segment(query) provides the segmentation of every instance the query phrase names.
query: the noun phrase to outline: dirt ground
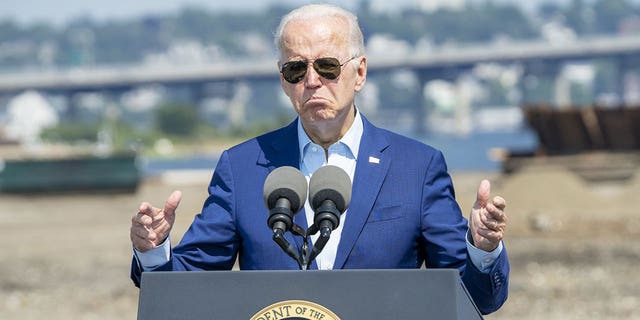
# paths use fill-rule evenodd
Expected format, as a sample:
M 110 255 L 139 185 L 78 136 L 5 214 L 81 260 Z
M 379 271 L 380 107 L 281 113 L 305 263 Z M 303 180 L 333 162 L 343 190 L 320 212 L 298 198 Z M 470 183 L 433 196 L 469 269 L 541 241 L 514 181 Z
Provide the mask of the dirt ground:
M 509 300 L 502 309 L 486 318 L 491 320 L 506 319 L 640 319 L 640 278 L 637 273 L 640 256 L 640 213 L 637 206 L 640 193 L 640 171 L 626 183 L 589 185 L 573 174 L 558 168 L 531 168 L 511 176 L 490 174 L 493 195 L 502 195 L 508 202 L 509 225 L 505 242 L 512 266 Z M 138 291 L 129 280 L 131 251 L 128 233 L 130 218 L 143 199 L 160 205 L 174 188 L 183 190 L 184 195 L 173 234 L 177 241 L 202 206 L 210 172 L 172 176 L 145 181 L 135 194 L 52 195 L 40 196 L 0 196 L 0 319 L 135 319 L 137 314 Z M 453 176 L 459 201 L 466 215 L 475 196 L 475 189 L 483 173 L 458 173 Z

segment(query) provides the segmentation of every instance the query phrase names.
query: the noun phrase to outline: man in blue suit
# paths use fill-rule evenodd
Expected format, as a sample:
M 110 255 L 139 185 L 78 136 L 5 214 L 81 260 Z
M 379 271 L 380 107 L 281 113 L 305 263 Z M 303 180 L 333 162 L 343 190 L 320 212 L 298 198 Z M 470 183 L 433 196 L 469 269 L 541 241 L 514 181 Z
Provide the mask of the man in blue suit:
M 131 238 L 134 249 L 132 278 L 138 286 L 142 271 L 169 270 L 230 270 L 237 258 L 241 269 L 298 269 L 298 265 L 272 241 L 272 232 L 266 225 L 268 211 L 263 202 L 263 185 L 268 174 L 276 168 L 286 166 L 298 167 L 308 179 L 321 165 L 335 165 L 343 169 L 352 179 L 352 200 L 337 229 L 332 232 L 330 240 L 311 266 L 315 269 L 421 268 L 456 268 L 479 309 L 485 314 L 497 310 L 507 299 L 509 265 L 502 239 L 506 224 L 505 201 L 499 197 L 490 198 L 489 181 L 481 181 L 468 224 L 455 200 L 453 186 L 441 152 L 424 144 L 374 126 L 355 108 L 354 99 L 366 82 L 367 66 L 362 35 L 355 16 L 337 7 L 326 5 L 308 5 L 295 10 L 284 17 L 276 33 L 281 85 L 299 116 L 291 124 L 233 147 L 222 154 L 208 189 L 209 196 L 179 245 L 171 249 L 169 235 L 181 197 L 180 191 L 172 192 L 162 209 L 143 202 L 132 219 Z M 307 201 L 304 210 L 293 219 L 295 223 L 305 228 L 313 222 L 313 212 Z M 287 233 L 287 240 L 300 248 L 302 240 Z

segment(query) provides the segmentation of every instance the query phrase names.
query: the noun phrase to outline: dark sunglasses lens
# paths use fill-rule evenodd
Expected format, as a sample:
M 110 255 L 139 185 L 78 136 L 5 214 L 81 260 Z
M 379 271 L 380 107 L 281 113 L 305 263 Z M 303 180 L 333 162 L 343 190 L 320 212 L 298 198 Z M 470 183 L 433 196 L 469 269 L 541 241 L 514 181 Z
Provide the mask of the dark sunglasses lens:
M 321 58 L 314 61 L 313 66 L 317 73 L 323 77 L 330 80 L 334 80 L 340 75 L 341 71 L 341 66 L 339 61 L 335 58 Z
M 340 75 L 342 66 L 336 58 L 328 58 L 322 58 L 316 59 L 313 63 L 314 70 L 321 76 L 327 79 L 332 80 L 336 79 Z M 285 80 L 291 83 L 297 83 L 303 79 L 307 71 L 307 62 L 303 61 L 292 61 L 285 63 L 282 67 L 281 72 Z
M 284 64 L 281 71 L 283 78 L 287 81 L 291 83 L 296 83 L 300 81 L 305 76 L 307 69 L 307 64 L 302 61 L 292 61 Z

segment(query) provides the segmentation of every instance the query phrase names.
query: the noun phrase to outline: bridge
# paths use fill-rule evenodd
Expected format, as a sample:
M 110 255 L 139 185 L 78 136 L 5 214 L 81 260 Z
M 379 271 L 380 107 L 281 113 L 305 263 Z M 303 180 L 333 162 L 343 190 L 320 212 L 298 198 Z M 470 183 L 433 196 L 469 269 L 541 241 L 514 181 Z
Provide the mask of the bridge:
M 11 95 L 26 90 L 34 90 L 50 93 L 70 93 L 92 91 L 122 91 L 141 86 L 155 84 L 171 86 L 176 85 L 192 85 L 213 82 L 274 80 L 278 77 L 275 59 L 267 61 L 224 62 L 219 64 L 177 66 L 117 66 L 69 69 L 65 70 L 41 70 L 13 73 L 4 73 L 0 78 L 0 95 Z M 418 52 L 408 57 L 388 56 L 369 57 L 369 73 L 374 74 L 396 69 L 410 69 L 432 78 L 429 74 L 438 75 L 444 70 L 468 69 L 480 63 L 495 63 L 502 64 L 519 63 L 524 65 L 543 64 L 555 65 L 564 61 L 587 60 L 602 58 L 614 58 L 627 63 L 637 64 L 637 58 L 640 54 L 640 35 L 629 37 L 611 37 L 575 40 L 560 44 L 555 44 L 543 41 L 533 42 L 509 42 L 483 45 L 444 47 L 425 52 Z
M 461 85 L 455 84 L 458 77 L 480 64 L 518 65 L 522 71 L 518 83 L 521 100 L 519 104 L 538 102 L 529 92 L 535 91 L 546 85 L 549 97 L 544 102 L 560 105 L 570 104 L 570 85 L 560 76 L 563 66 L 571 62 L 605 60 L 612 62 L 615 70 L 615 83 L 610 89 L 617 98 L 616 103 L 624 100 L 624 79 L 629 70 L 640 69 L 640 36 L 620 36 L 616 37 L 584 38 L 557 43 L 542 41 L 516 42 L 497 42 L 492 44 L 447 46 L 421 51 L 404 56 L 389 54 L 382 55 L 368 54 L 369 71 L 369 82 L 378 83 L 379 87 L 388 85 L 389 75 L 398 70 L 409 71 L 414 75 L 418 82 L 410 97 L 412 113 L 406 117 L 414 123 L 416 131 L 424 131 L 431 106 L 424 98 L 422 88 L 432 80 L 442 79 L 453 82 L 456 90 L 462 92 Z M 69 115 L 73 116 L 76 109 L 74 97 L 77 93 L 96 92 L 113 98 L 141 87 L 156 85 L 172 88 L 187 88 L 189 101 L 195 105 L 212 96 L 221 96 L 225 99 L 239 98 L 228 112 L 229 122 L 238 125 L 244 124 L 247 105 L 261 105 L 277 103 L 280 91 L 275 88 L 279 81 L 275 58 L 265 60 L 225 61 L 218 64 L 198 65 L 151 66 L 145 65 L 87 67 L 62 70 L 38 70 L 0 74 L 0 100 L 7 99 L 27 90 L 35 90 L 47 95 L 61 95 L 67 98 Z M 468 123 L 472 107 L 469 101 L 460 101 L 455 107 L 456 123 Z M 265 83 L 269 85 L 252 101 L 247 97 L 247 87 L 257 87 Z M 524 81 L 529 75 L 539 79 L 533 88 Z M 384 105 L 396 106 L 394 102 L 383 101 Z M 378 99 L 389 99 L 385 94 Z M 393 110 L 394 119 L 398 114 Z M 382 115 L 381 119 L 390 118 Z

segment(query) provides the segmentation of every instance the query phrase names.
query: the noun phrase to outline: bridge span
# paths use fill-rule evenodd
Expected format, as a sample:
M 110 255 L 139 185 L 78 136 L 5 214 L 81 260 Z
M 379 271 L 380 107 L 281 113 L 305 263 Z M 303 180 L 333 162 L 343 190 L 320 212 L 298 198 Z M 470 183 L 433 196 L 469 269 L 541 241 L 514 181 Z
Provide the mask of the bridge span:
M 13 95 L 26 90 L 36 90 L 46 93 L 69 94 L 91 91 L 126 91 L 139 86 L 156 84 L 169 86 L 176 85 L 196 85 L 214 82 L 271 80 L 277 80 L 277 68 L 275 59 L 262 61 L 242 61 L 234 62 L 226 61 L 219 64 L 200 65 L 150 66 L 145 65 L 84 67 L 61 70 L 39 70 L 0 74 L 0 95 Z M 552 43 L 540 41 L 532 42 L 508 42 L 491 44 L 444 47 L 422 52 L 416 52 L 407 57 L 393 56 L 369 56 L 369 73 L 387 72 L 394 69 L 410 69 L 427 76 L 441 74 L 443 70 L 468 69 L 480 63 L 495 63 L 502 64 L 519 63 L 525 65 L 556 65 L 561 62 L 605 58 L 612 58 L 625 64 L 640 64 L 637 60 L 640 55 L 640 35 L 626 37 L 610 37 L 583 39 L 561 43 Z

